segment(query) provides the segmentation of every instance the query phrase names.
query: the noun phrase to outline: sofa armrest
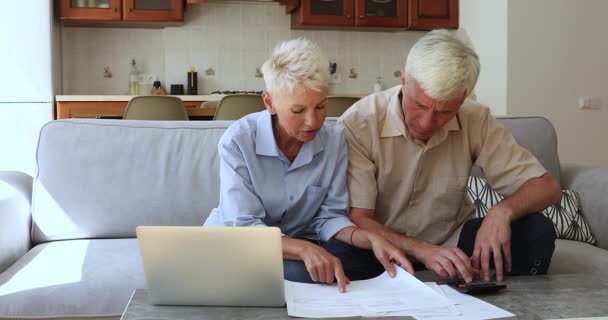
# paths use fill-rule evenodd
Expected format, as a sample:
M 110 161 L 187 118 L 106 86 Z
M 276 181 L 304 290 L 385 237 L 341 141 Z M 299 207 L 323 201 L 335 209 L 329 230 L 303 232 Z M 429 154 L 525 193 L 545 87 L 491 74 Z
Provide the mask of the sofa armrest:
M 579 195 L 583 214 L 590 226 L 591 230 L 597 241 L 597 246 L 608 250 L 608 167 L 595 167 L 572 164 L 562 164 L 561 181 L 563 188 L 572 189 L 576 191 Z
M 32 177 L 24 173 L 15 171 L 0 171 L 0 273 L 4 271 L 31 248 L 31 238 L 30 234 L 31 226 L 31 215 Z

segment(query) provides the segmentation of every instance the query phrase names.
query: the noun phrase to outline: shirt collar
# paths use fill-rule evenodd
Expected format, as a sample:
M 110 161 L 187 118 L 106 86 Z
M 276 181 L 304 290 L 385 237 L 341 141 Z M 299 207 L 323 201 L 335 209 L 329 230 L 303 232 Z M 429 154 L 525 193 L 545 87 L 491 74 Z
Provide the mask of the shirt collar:
M 401 93 L 401 87 L 400 85 L 392 89 L 398 88 L 392 95 L 389 100 L 383 128 L 381 133 L 381 137 L 407 136 L 405 126 L 404 117 L 399 97 Z
M 256 148 L 256 154 L 260 155 L 280 157 L 281 153 L 276 142 L 272 125 L 272 115 L 267 111 L 263 111 L 257 121 Z M 291 165 L 291 170 L 302 166 L 312 161 L 313 156 L 325 149 L 325 138 L 326 132 L 322 129 L 317 134 L 313 140 L 304 144 L 300 150 L 296 158 Z
M 256 154 L 260 155 L 271 156 L 279 156 L 279 150 L 275 140 L 272 125 L 272 121 L 271 114 L 267 111 L 263 111 L 260 115 L 257 120 L 256 147 Z

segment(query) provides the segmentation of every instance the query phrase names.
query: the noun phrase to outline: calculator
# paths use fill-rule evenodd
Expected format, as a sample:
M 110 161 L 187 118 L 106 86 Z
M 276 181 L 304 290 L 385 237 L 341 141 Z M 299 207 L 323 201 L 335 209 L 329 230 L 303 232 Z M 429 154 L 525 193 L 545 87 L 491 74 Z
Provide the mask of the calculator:
M 498 283 L 493 281 L 477 280 L 467 283 L 463 280 L 448 283 L 451 287 L 458 291 L 462 293 L 474 295 L 477 294 L 484 294 L 498 292 L 498 291 L 507 287 L 505 283 Z

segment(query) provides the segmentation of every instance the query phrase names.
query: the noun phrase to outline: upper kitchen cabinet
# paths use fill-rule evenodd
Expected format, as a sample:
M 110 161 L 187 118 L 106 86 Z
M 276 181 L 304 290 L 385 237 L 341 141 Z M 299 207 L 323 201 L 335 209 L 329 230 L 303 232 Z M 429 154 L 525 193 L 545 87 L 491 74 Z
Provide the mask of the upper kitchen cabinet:
M 95 1 L 83 0 L 59 0 L 59 12 L 61 19 L 66 20 L 122 20 L 122 0 L 99 0 Z
M 353 25 L 354 21 L 353 17 L 354 11 L 354 5 L 353 1 L 345 0 L 302 0 L 299 12 L 299 24 L 304 25 L 344 26 Z
M 292 10 L 292 28 L 296 29 L 317 28 L 325 28 L 350 29 L 362 27 L 377 28 L 389 28 L 402 29 L 406 28 L 419 29 L 458 28 L 458 0 L 275 0 L 287 5 L 287 10 Z
M 162 27 L 168 25 L 175 25 L 183 22 L 184 18 L 184 0 L 58 0 L 59 6 L 59 16 L 65 26 L 98 26 L 129 27 Z
M 406 27 L 407 20 L 406 16 L 407 12 L 407 0 L 358 0 L 356 3 L 356 12 L 355 26 L 381 27 L 402 28 Z
M 123 0 L 123 19 L 129 21 L 183 21 L 184 17 L 184 10 L 183 6 L 184 4 L 182 0 Z
M 408 5 L 409 12 L 408 19 L 408 29 L 439 29 L 443 28 L 452 29 L 457 29 L 459 25 L 459 4 L 458 0 L 409 0 Z
M 292 26 L 296 28 L 308 26 L 349 26 L 372 27 L 387 27 L 406 28 L 406 20 L 407 0 L 301 0 L 299 9 L 293 14 L 292 21 Z

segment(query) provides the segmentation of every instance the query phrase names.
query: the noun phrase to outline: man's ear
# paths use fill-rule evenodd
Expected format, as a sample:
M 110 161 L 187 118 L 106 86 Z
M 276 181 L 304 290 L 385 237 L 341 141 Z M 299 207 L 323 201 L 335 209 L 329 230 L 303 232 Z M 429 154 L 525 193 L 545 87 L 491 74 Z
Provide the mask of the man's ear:
M 266 108 L 272 115 L 276 114 L 276 111 L 273 105 L 273 99 L 270 93 L 266 91 L 265 90 L 262 94 L 263 101 Z
M 405 72 L 404 69 L 401 69 L 401 84 L 403 89 L 405 88 L 406 82 Z

